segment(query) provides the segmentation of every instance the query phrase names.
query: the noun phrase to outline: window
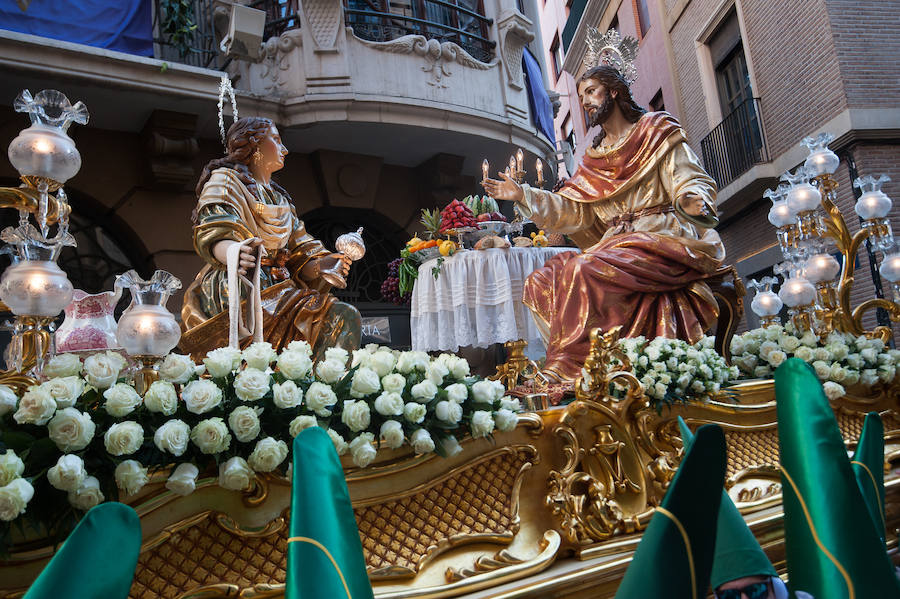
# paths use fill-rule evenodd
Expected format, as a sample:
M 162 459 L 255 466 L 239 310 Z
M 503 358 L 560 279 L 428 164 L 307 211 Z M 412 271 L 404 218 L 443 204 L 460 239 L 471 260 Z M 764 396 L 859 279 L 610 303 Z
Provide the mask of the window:
M 619 31 L 619 23 L 618 16 L 614 14 L 613 18 L 608 27 L 607 30 L 613 30 Z
M 562 55 L 560 49 L 560 42 L 558 34 L 556 34 L 551 45 L 550 52 L 554 78 L 554 81 L 558 80 L 562 72 L 562 63 L 563 65 Z
M 652 111 L 656 112 L 665 111 L 665 105 L 661 89 L 659 89 L 651 100 L 649 104 Z
M 576 141 L 574 128 L 571 122 L 570 115 L 566 115 L 561 128 L 563 137 L 568 144 L 572 151 L 574 152 L 576 144 Z
M 641 38 L 645 36 L 647 31 L 650 27 L 650 21 L 648 1 L 646 0 L 634 0 L 635 3 L 636 15 L 640 32 Z
M 739 40 L 735 47 L 716 67 L 716 81 L 723 115 L 730 114 L 746 101 L 752 98 L 752 93 L 747 65 L 742 46 Z

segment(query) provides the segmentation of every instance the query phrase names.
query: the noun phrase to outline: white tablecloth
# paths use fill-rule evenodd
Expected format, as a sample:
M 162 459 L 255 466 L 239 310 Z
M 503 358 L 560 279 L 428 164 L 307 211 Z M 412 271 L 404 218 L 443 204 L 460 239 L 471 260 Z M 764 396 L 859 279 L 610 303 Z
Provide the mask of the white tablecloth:
M 412 350 L 427 351 L 456 351 L 462 346 L 487 347 L 493 344 L 522 339 L 529 342 L 525 354 L 534 359 L 544 355 L 544 344 L 530 311 L 522 302 L 524 281 L 530 273 L 543 266 L 546 260 L 559 253 L 577 251 L 573 248 L 517 248 L 462 251 L 444 260 L 439 276 L 435 278 L 432 273 L 436 258 L 421 265 L 412 295 L 411 310 Z

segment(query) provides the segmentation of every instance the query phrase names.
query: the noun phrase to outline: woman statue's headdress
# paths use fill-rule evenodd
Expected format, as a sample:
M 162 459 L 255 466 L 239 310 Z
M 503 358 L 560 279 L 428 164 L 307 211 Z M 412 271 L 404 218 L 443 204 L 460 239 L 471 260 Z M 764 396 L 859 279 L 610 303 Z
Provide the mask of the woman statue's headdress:
M 218 121 L 221 137 L 226 155 L 228 151 L 227 147 L 226 132 L 224 124 L 224 118 L 223 109 L 225 94 L 228 93 L 232 108 L 233 123 L 238 120 L 238 111 L 233 87 L 228 77 L 224 74 L 220 81 L 219 97 L 218 104 Z
M 628 36 L 622 38 L 617 30 L 611 29 L 602 34 L 597 28 L 588 29 L 586 44 L 587 42 L 587 49 L 583 63 L 584 69 L 588 70 L 597 66 L 608 66 L 618 70 L 629 86 L 633 84 L 637 77 L 637 71 L 634 63 L 638 52 L 638 42 L 635 38 Z

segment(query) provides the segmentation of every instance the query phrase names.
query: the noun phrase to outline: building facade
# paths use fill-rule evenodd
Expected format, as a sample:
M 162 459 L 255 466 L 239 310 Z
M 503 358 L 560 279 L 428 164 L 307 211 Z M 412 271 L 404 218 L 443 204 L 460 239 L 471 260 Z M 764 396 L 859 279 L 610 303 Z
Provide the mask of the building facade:
M 837 203 L 853 233 L 861 226 L 853 208 L 859 193 L 851 184 L 857 176 L 886 174 L 893 179 L 882 187 L 889 196 L 900 199 L 900 84 L 900 64 L 892 58 L 900 51 L 900 38 L 893 33 L 900 24 L 900 7 L 894 3 L 833 0 L 770 2 L 763 0 L 588 0 L 579 11 L 573 9 L 566 25 L 574 37 L 563 64 L 576 74 L 585 51 L 583 40 L 589 26 L 604 29 L 617 23 L 621 32 L 641 39 L 635 98 L 648 109 L 660 108 L 652 99 L 660 89 L 664 106 L 684 125 L 689 141 L 719 186 L 720 233 L 726 246 L 727 259 L 745 280 L 770 274 L 781 259 L 773 227 L 766 218 L 771 203 L 761 195 L 778 184 L 780 174 L 801 164 L 808 153 L 800 140 L 827 131 L 837 138 L 830 146 L 839 156 Z M 851 304 L 891 291 L 878 281 L 876 267 L 882 255 L 860 250 Z M 890 216 L 895 231 L 900 224 L 900 213 L 895 208 Z M 880 316 L 871 311 L 864 321 L 871 328 Z M 756 326 L 755 315 L 749 313 L 744 326 Z M 649 15 L 649 25 L 641 32 L 645 14 Z
M 234 84 L 239 115 L 271 117 L 290 152 L 284 168 L 274 177 L 291 195 L 308 229 L 330 246 L 336 236 L 362 225 L 369 252 L 353 269 L 344 298 L 375 314 L 387 266 L 415 231 L 420 230 L 419 211 L 479 192 L 482 159 L 501 166 L 520 147 L 533 160 L 553 154 L 552 144 L 534 125 L 522 63 L 524 49 L 536 40 L 534 6 L 522 6 L 514 0 L 420 0 L 411 3 L 269 0 L 246 2 L 195 0 L 192 13 L 173 25 L 165 2 L 135 0 L 136 9 L 152 11 L 152 56 L 141 56 L 27 33 L 29 13 L 15 14 L 20 31 L 0 30 L 0 137 L 8 142 L 29 123 L 24 115 L 13 113 L 12 104 L 21 89 L 57 89 L 89 106 L 91 121 L 70 130 L 84 159 L 81 171 L 66 186 L 78 227 L 79 248 L 60 259 L 76 286 L 93 292 L 111 288 L 114 274 L 134 267 L 146 277 L 158 268 L 173 272 L 186 288 L 203 264 L 192 248 L 191 213 L 197 201 L 194 189 L 204 164 L 223 153 L 217 110 L 220 81 L 224 73 Z M 244 5 L 264 12 L 264 29 L 247 38 L 233 15 Z M 16 185 L 17 176 L 9 162 L 1 161 L 0 185 Z M 168 307 L 177 314 L 182 300 L 177 295 Z M 233 121 L 226 98 L 224 127 Z

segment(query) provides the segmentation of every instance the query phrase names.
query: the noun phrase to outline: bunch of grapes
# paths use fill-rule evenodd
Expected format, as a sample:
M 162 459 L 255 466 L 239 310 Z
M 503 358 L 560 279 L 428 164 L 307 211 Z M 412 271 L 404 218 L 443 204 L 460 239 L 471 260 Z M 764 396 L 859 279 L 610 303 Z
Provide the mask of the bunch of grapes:
M 399 274 L 398 269 L 403 260 L 402 258 L 397 258 L 389 263 L 387 277 L 382 284 L 380 289 L 383 300 L 399 305 L 409 305 L 411 301 L 411 294 L 407 293 L 402 295 L 399 292 Z

